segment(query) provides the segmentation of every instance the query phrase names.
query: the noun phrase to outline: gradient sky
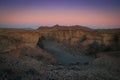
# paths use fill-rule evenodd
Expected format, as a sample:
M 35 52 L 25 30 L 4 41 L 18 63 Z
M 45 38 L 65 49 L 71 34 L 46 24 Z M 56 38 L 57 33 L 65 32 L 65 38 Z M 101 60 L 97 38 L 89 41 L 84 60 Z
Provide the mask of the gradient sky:
M 114 27 L 120 27 L 120 0 L 0 0 L 0 25 L 53 25 L 57 24 L 64 25 L 78 25 L 93 26 L 97 26 L 101 27 L 106 26 L 109 28 Z

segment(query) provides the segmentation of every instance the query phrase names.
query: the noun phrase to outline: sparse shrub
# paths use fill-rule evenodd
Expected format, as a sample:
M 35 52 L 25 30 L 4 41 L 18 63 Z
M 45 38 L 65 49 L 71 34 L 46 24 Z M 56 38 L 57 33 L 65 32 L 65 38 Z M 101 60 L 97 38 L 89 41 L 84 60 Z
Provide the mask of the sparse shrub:
M 86 34 L 85 36 L 84 34 L 80 39 L 79 41 L 82 42 L 86 40 L 87 38 Z
M 40 74 L 34 69 L 32 68 L 27 71 L 26 72 L 27 75 L 33 75 Z
M 104 51 L 106 47 L 104 44 L 101 44 L 96 41 L 95 41 L 91 44 L 87 46 L 89 47 L 85 50 L 87 50 L 87 54 L 93 54 Z
M 43 49 L 44 49 L 43 41 L 46 39 L 44 36 L 41 36 L 38 41 L 37 46 L 38 46 Z
M 114 35 L 113 40 L 114 44 L 112 46 L 112 50 L 115 51 L 117 50 L 118 52 L 120 49 L 120 42 L 119 37 L 116 33 L 116 35 Z
M 108 46 L 107 45 L 105 51 L 119 51 L 120 49 L 120 43 L 119 36 L 116 34 L 115 34 L 112 39 L 111 42 L 112 44 Z

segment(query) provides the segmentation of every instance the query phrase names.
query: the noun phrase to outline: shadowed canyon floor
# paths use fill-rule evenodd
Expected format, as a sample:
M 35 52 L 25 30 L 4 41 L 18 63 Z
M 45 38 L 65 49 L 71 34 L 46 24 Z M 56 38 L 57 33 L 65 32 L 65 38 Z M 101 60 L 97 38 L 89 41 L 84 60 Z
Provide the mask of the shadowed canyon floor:
M 80 54 L 78 55 L 74 55 L 70 54 L 70 52 L 65 51 L 62 46 L 63 46 L 63 45 L 55 41 L 49 40 L 44 40 L 44 44 L 43 42 L 44 46 L 44 50 L 46 50 L 54 55 L 58 62 L 58 64 L 68 65 L 71 64 L 83 64 L 88 63 L 94 59 L 91 57 Z
M 102 30 L 97 30 L 91 29 L 81 26 L 71 26 L 69 27 L 56 25 L 52 27 L 40 27 L 39 29 L 35 30 L 13 29 L 0 29 L 0 80 L 120 80 L 120 29 Z

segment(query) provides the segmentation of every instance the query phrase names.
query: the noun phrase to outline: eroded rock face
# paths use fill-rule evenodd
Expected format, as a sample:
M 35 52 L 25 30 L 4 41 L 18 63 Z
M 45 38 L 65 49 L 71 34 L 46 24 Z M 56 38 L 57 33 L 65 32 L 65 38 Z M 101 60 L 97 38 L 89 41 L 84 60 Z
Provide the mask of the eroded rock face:
M 0 47 L 4 48 L 2 47 L 5 46 L 6 48 L 6 49 L 10 46 L 8 45 L 13 46 L 13 45 L 17 48 L 21 48 L 25 46 L 36 47 L 36 45 L 38 41 L 39 37 L 39 33 L 35 30 L 25 30 L 11 29 L 0 29 L 0 44 L 4 44 L 2 45 L 0 45 Z
M 11 44 L 15 45 L 16 47 L 14 48 L 19 48 L 23 46 L 25 46 L 36 47 L 36 46 L 38 42 L 40 37 L 43 36 L 46 38 L 51 39 L 53 39 L 59 42 L 65 43 L 64 44 L 69 46 L 70 45 L 80 47 L 84 49 L 85 51 L 87 48 L 87 47 L 95 42 L 97 42 L 97 44 L 103 45 L 111 49 L 111 48 L 115 50 L 120 50 L 119 48 L 120 44 L 120 31 L 119 29 L 115 30 L 94 30 L 81 26 L 75 25 L 77 26 L 62 26 L 56 25 L 52 27 L 40 27 L 39 29 L 35 30 L 24 30 L 8 29 L 0 29 L 0 37 L 1 41 L 0 41 L 2 45 L 3 43 L 4 45 L 4 41 L 6 41 L 5 43 L 7 44 L 6 47 L 8 47 L 9 41 L 11 46 Z M 16 41 L 17 38 L 20 42 L 14 42 L 12 43 L 12 39 L 14 41 L 14 40 Z M 5 36 L 8 38 L 3 37 L 1 36 Z M 2 46 L 3 49 L 3 46 L 1 45 L 0 46 L 1 46 Z M 12 49 L 12 46 L 11 47 Z
M 27 54 L 29 58 L 30 56 L 31 58 L 31 56 L 35 58 L 38 58 L 39 60 L 44 62 L 48 64 L 56 64 L 56 61 L 54 57 L 45 51 L 40 49 L 40 48 L 38 49 L 36 45 L 38 41 L 39 37 L 39 35 L 36 31 L 28 30 L 24 30 L 8 29 L 0 29 L 0 54 L 4 55 L 8 55 L 13 56 L 19 58 L 22 54 Z M 27 55 L 23 55 L 25 56 Z
M 63 43 L 74 46 L 81 46 L 85 51 L 89 46 L 90 45 L 94 45 L 95 41 L 98 46 L 100 45 L 101 47 L 101 45 L 107 48 L 104 50 L 108 50 L 106 49 L 110 50 L 111 48 L 111 51 L 114 47 L 114 50 L 119 50 L 118 48 L 120 44 L 120 32 L 119 28 L 118 30 L 93 30 L 85 27 L 79 26 L 72 26 L 66 27 L 68 26 L 62 26 L 56 25 L 52 27 L 40 27 L 38 30 L 40 34 L 41 35 L 47 38 L 55 39 L 56 40 Z M 99 46 L 98 48 L 100 48 Z
M 19 45 L 23 42 L 18 38 L 13 37 L 4 35 L 0 35 L 0 51 L 1 53 L 8 52 L 15 50 L 20 46 L 22 45 Z

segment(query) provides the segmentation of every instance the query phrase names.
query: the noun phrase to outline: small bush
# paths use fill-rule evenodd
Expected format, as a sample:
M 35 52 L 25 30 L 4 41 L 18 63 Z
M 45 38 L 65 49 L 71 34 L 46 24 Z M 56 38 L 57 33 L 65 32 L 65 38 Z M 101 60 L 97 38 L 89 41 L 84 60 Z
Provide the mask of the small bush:
M 79 41 L 82 42 L 86 40 L 87 38 L 86 34 L 85 36 L 84 34 L 80 39 Z
M 93 54 L 104 51 L 106 47 L 104 44 L 101 44 L 96 41 L 95 40 L 92 44 L 88 45 L 87 51 L 88 53 L 86 54 Z
M 43 41 L 47 38 L 43 37 L 45 36 L 41 36 L 38 41 L 37 46 L 43 49 L 44 49 Z

